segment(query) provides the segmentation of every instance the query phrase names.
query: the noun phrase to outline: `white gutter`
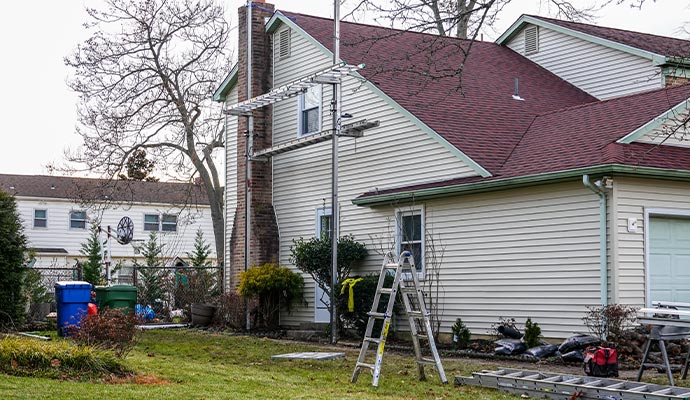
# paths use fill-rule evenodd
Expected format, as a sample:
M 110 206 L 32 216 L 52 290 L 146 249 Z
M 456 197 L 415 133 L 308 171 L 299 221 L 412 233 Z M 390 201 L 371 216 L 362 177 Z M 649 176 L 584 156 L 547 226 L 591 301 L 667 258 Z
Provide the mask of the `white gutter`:
M 592 191 L 599 196 L 600 226 L 600 271 L 601 301 L 602 306 L 606 306 L 608 303 L 608 289 L 607 266 L 607 249 L 606 236 L 607 232 L 606 209 L 606 193 L 598 186 L 590 182 L 589 175 L 585 174 L 583 176 L 583 184 Z

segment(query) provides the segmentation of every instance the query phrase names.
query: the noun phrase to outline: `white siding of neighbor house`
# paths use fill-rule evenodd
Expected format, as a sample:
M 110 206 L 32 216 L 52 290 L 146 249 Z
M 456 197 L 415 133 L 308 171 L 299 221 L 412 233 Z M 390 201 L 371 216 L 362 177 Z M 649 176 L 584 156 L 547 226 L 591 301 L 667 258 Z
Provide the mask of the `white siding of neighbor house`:
M 601 100 L 656 89 L 663 87 L 663 81 L 660 68 L 653 65 L 651 60 L 581 39 L 543 27 L 539 27 L 539 52 L 524 55 L 524 28 L 507 43 L 508 47 L 520 54 L 595 97 Z
M 618 286 L 616 302 L 640 307 L 645 305 L 645 264 L 644 233 L 646 228 L 644 224 L 644 210 L 650 208 L 659 208 L 686 211 L 690 211 L 690 183 L 665 180 L 646 179 L 623 177 L 614 177 L 614 197 L 617 208 L 616 223 L 617 240 L 614 250 L 617 261 L 617 276 Z M 628 218 L 636 218 L 638 226 L 637 232 L 632 233 L 627 230 Z
M 147 241 L 150 231 L 144 231 L 144 214 L 177 214 L 180 210 L 164 204 L 134 204 L 125 207 L 109 208 L 103 211 L 102 215 L 82 207 L 68 200 L 45 198 L 30 198 L 17 196 L 17 207 L 23 223 L 29 247 L 36 248 L 56 248 L 65 249 L 69 254 L 43 255 L 37 258 L 37 267 L 61 266 L 73 266 L 76 258 L 82 257 L 80 253 L 82 243 L 85 243 L 90 233 L 89 229 L 70 229 L 70 211 L 86 210 L 89 219 L 93 220 L 100 217 L 100 225 L 105 229 L 109 224 L 114 232 L 120 219 L 125 216 L 130 217 L 134 224 L 134 241 Z M 179 257 L 186 259 L 186 252 L 192 252 L 196 233 L 199 228 L 203 230 L 205 241 L 213 246 L 213 232 L 209 206 L 192 209 L 188 214 L 185 210 L 178 218 L 177 232 L 158 232 L 159 241 L 164 244 L 163 255 L 167 258 Z M 113 261 L 122 260 L 125 264 L 130 263 L 133 258 L 138 257 L 132 244 L 122 245 L 113 240 L 111 247 Z M 47 209 L 47 228 L 33 228 L 33 215 L 35 209 Z M 216 259 L 215 251 L 212 250 L 211 258 Z
M 381 260 L 374 253 L 371 237 L 385 231 L 393 215 L 391 210 L 363 208 L 352 205 L 351 200 L 359 195 L 376 187 L 380 190 L 387 188 L 466 176 L 475 176 L 476 172 L 396 110 L 370 89 L 354 78 L 346 78 L 343 85 L 342 111 L 354 115 L 353 122 L 361 119 L 380 120 L 380 127 L 367 130 L 361 139 L 340 138 L 340 179 L 341 235 L 353 234 L 356 240 L 366 243 L 371 255 L 358 272 L 379 270 Z M 317 208 L 330 206 L 331 180 L 331 141 L 275 156 L 273 160 L 273 201 L 280 229 L 280 264 L 290 267 L 289 254 L 293 239 L 313 237 L 315 233 L 315 217 Z M 274 63 L 274 87 L 327 67 L 331 65 L 331 60 L 315 46 L 296 32 L 292 32 L 292 56 Z M 273 105 L 273 145 L 297 138 L 297 97 Z M 287 325 L 313 321 L 314 315 L 313 283 L 310 278 L 306 279 L 306 307 L 296 307 L 291 314 L 282 315 L 281 323 Z M 323 87 L 323 129 L 329 129 L 331 122 L 328 113 L 331 88 Z
M 232 274 L 228 273 L 230 266 L 231 239 L 234 222 L 234 216 L 237 205 L 237 142 L 238 116 L 226 115 L 226 155 L 225 210 L 225 260 L 224 265 L 227 271 L 224 275 L 226 279 L 225 285 L 229 287 L 231 275 Z M 237 85 L 226 95 L 226 105 L 230 106 L 237 103 L 238 95 Z

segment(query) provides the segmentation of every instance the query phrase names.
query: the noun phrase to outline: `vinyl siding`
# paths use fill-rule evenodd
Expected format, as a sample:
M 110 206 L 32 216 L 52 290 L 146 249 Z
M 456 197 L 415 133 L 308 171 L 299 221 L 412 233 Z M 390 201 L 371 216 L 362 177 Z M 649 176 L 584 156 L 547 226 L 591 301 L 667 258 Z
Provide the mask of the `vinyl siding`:
M 655 67 L 650 60 L 608 47 L 590 42 L 543 27 L 539 27 L 539 51 L 525 56 L 524 49 L 524 28 L 507 43 L 508 47 L 538 64 L 565 80 L 599 99 L 606 99 L 660 88 L 664 85 L 659 67 Z
M 380 127 L 366 131 L 363 138 L 343 138 L 339 139 L 340 149 L 339 187 L 341 214 L 341 235 L 353 234 L 357 240 L 367 244 L 371 255 L 358 271 L 377 271 L 380 267 L 381 258 L 373 253 L 380 243 L 372 237 L 382 232 L 393 217 L 392 210 L 362 208 L 352 205 L 351 200 L 366 191 L 478 174 L 409 120 L 403 117 L 390 105 L 355 78 L 350 77 L 343 81 L 342 111 L 354 115 L 353 121 L 365 119 L 380 121 Z M 293 239 L 313 237 L 315 233 L 315 216 L 317 208 L 330 206 L 331 181 L 331 142 L 326 142 L 276 156 L 273 160 L 273 201 L 280 229 L 280 264 L 293 267 L 288 259 Z M 293 31 L 291 56 L 275 63 L 273 72 L 275 87 L 332 65 L 331 60 L 305 38 Z M 273 110 L 273 145 L 297 138 L 297 97 L 274 104 Z M 305 275 L 307 306 L 293 309 L 292 313 L 283 315 L 280 322 L 285 325 L 293 325 L 314 320 L 313 281 Z M 331 94 L 330 87 L 323 87 L 322 126 L 326 130 L 331 124 L 328 110 Z
M 38 267 L 73 265 L 76 257 L 80 257 L 81 246 L 87 239 L 90 233 L 88 229 L 71 229 L 69 213 L 73 210 L 84 210 L 84 208 L 67 200 L 17 197 L 18 209 L 30 247 L 39 248 L 56 248 L 65 249 L 69 254 L 40 256 Z M 201 228 L 207 243 L 213 244 L 213 230 L 209 207 L 199 207 L 183 213 L 178 218 L 177 232 L 159 232 L 159 241 L 164 244 L 163 256 L 167 258 L 181 257 L 186 259 L 186 252 L 192 252 L 197 229 Z M 129 216 L 134 224 L 134 241 L 147 241 L 150 231 L 144 231 L 144 214 L 174 214 L 180 212 L 179 208 L 172 208 L 168 205 L 142 204 L 133 204 L 114 208 L 109 208 L 103 211 L 100 225 L 104 228 L 110 226 L 113 232 L 122 216 Z M 138 257 L 132 244 L 123 245 L 113 242 L 111 246 L 112 256 L 115 262 L 119 259 L 128 264 L 132 258 Z M 47 228 L 33 228 L 33 213 L 35 209 L 47 209 Z M 96 212 L 87 209 L 87 216 L 91 221 L 99 216 Z M 215 259 L 215 251 L 210 256 Z
M 648 133 L 637 140 L 637 142 L 685 147 L 690 147 L 690 142 L 688 139 L 685 123 L 687 122 L 690 112 L 684 111 L 665 119 L 661 126 Z
M 645 306 L 645 260 L 644 237 L 645 233 L 644 218 L 644 208 L 658 208 L 690 211 L 690 183 L 625 177 L 614 177 L 614 196 L 618 212 L 616 219 L 617 238 L 615 249 L 617 255 L 618 295 L 618 302 L 638 306 Z M 638 232 L 632 233 L 627 231 L 627 218 L 637 218 Z
M 232 230 L 234 222 L 234 216 L 237 205 L 237 150 L 237 134 L 238 116 L 226 115 L 225 125 L 226 129 L 226 145 L 225 198 L 225 260 L 224 265 L 228 270 L 224 275 L 226 280 L 225 285 L 229 288 L 231 276 L 229 269 L 231 264 L 230 259 Z M 238 95 L 237 85 L 228 94 L 226 98 L 226 105 L 230 106 L 237 103 Z

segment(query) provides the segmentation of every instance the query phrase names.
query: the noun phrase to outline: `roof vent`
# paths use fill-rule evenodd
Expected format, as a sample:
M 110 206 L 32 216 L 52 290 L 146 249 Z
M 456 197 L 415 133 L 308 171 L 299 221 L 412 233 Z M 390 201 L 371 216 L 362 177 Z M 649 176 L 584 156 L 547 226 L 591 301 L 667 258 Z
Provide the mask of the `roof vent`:
M 53 190 L 55 190 L 56 187 L 55 184 L 51 184 L 51 185 L 50 189 Z
M 519 82 L 518 78 L 515 78 L 515 91 L 512 97 L 515 100 L 524 101 L 525 99 L 519 96 Z
M 291 29 L 288 28 L 280 32 L 278 38 L 278 60 L 282 60 L 290 56 L 291 40 Z
M 525 55 L 530 54 L 537 53 L 539 50 L 539 41 L 538 26 L 534 25 L 530 25 L 524 29 L 524 51 Z

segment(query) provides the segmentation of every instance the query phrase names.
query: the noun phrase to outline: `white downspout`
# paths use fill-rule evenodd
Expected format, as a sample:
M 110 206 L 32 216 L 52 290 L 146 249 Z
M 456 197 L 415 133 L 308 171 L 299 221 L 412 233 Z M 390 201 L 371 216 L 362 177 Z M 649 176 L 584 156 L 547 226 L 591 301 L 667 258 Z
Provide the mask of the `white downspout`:
M 601 304 L 604 306 L 608 305 L 608 289 L 607 266 L 607 231 L 606 208 L 606 193 L 601 188 L 590 182 L 589 175 L 585 174 L 583 177 L 583 184 L 592 191 L 599 196 L 600 226 L 600 274 L 601 296 Z

